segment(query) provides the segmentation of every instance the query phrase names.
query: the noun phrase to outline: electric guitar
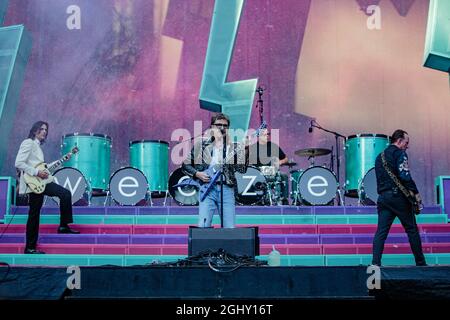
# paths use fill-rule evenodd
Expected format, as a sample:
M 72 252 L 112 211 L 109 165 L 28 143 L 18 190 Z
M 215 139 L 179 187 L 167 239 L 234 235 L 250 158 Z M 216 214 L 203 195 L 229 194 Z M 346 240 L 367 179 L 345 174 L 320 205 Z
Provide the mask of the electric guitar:
M 58 160 L 49 167 L 46 163 L 41 163 L 35 166 L 38 170 L 43 171 L 49 174 L 49 175 L 45 180 L 37 176 L 28 175 L 27 173 L 24 173 L 24 179 L 27 186 L 31 189 L 33 193 L 40 194 L 44 192 L 45 188 L 48 183 L 53 182 L 54 178 L 51 174 L 65 161 L 69 160 L 69 155 L 75 154 L 79 151 L 78 147 L 74 147 L 71 151 Z
M 411 204 L 412 212 L 416 215 L 420 214 L 420 213 L 423 208 L 423 204 L 420 202 L 418 202 L 413 192 L 407 189 L 403 185 L 400 181 L 395 175 L 390 168 L 387 163 L 384 152 L 382 152 L 381 155 L 382 163 L 386 171 L 394 183 L 404 195 L 410 203 Z
M 206 174 L 210 177 L 210 181 L 206 183 L 200 180 L 192 178 L 186 179 L 179 183 L 173 186 L 173 188 L 181 187 L 186 186 L 193 186 L 199 189 L 200 201 L 203 201 L 209 193 L 215 184 L 218 180 L 222 172 L 222 165 L 216 165 L 207 169 L 202 172 Z M 266 121 L 263 121 L 253 134 L 253 136 L 259 136 L 261 131 L 267 127 Z M 226 158 L 224 163 L 227 164 L 229 160 L 235 156 L 237 149 L 235 148 Z M 248 140 L 244 144 L 246 149 L 248 146 Z
M 200 201 L 204 200 L 220 177 L 222 170 L 222 165 L 219 164 L 209 168 L 201 172 L 207 174 L 210 178 L 210 182 L 205 182 L 192 178 L 186 179 L 179 183 L 173 186 L 173 188 L 188 186 L 193 186 L 199 189 L 199 193 Z M 234 148 L 229 154 L 226 158 L 224 163 L 227 164 L 229 160 L 233 158 L 237 152 L 237 148 Z

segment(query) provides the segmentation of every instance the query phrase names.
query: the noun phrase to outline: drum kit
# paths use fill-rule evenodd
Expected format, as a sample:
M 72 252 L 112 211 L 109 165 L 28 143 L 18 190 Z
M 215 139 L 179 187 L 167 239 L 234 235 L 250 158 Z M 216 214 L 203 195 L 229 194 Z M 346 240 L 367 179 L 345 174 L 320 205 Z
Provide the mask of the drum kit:
M 169 143 L 159 140 L 136 140 L 129 143 L 130 166 L 122 167 L 110 175 L 110 159 L 113 139 L 106 135 L 90 133 L 86 134 L 73 133 L 62 136 L 61 153 L 66 153 L 75 145 L 81 150 L 54 173 L 55 182 L 70 190 L 72 194 L 72 202 L 75 203 L 84 198 L 91 204 L 91 198 L 98 195 L 106 197 L 104 204 L 112 199 L 117 205 L 133 205 L 153 203 L 151 198 L 164 196 L 164 206 L 169 193 L 177 204 L 183 206 L 198 205 L 198 190 L 193 186 L 173 187 L 188 178 L 179 167 L 169 175 Z M 297 163 L 291 161 L 280 166 L 249 166 L 245 173 L 236 172 L 236 202 L 240 205 L 331 205 L 340 195 L 340 184 L 332 169 L 314 164 L 316 158 L 330 154 L 332 150 L 324 148 L 307 148 L 294 151 L 296 156 L 305 157 L 309 160 L 309 167 L 304 169 L 295 169 Z M 378 198 L 374 165 L 376 156 L 388 146 L 389 140 L 386 135 L 374 134 L 360 134 L 348 137 L 345 144 L 346 172 L 343 188 L 346 196 L 357 198 L 360 204 L 373 205 Z M 281 172 L 280 167 L 289 169 L 287 174 Z
M 64 163 L 64 167 L 54 172 L 55 182 L 71 191 L 73 204 L 83 199 L 91 203 L 91 199 L 96 196 L 105 196 L 105 203 L 112 200 L 119 205 L 136 205 L 140 203 L 147 204 L 149 200 L 152 204 L 152 197 L 159 197 L 164 196 L 164 204 L 168 195 L 169 147 L 168 142 L 159 140 L 136 140 L 129 143 L 130 166 L 120 168 L 110 175 L 110 161 L 112 145 L 112 139 L 107 135 L 91 133 L 73 133 L 62 136 L 61 152 L 64 154 L 74 146 L 83 151 L 72 156 L 70 160 Z M 58 198 L 52 199 L 58 203 Z
M 287 199 L 289 195 L 291 205 L 332 205 L 336 199 L 337 203 L 343 204 L 343 196 L 341 192 L 341 185 L 332 168 L 315 165 L 315 158 L 331 154 L 332 150 L 324 148 L 307 148 L 294 151 L 296 156 L 305 157 L 309 160 L 309 167 L 305 169 L 294 169 L 298 164 L 291 161 L 280 166 L 289 167 L 288 175 L 282 173 L 273 166 L 249 167 L 245 174 L 236 173 L 237 185 L 237 192 L 236 199 L 239 204 L 248 205 L 271 205 L 288 204 Z M 364 205 L 375 205 L 378 198 L 375 168 L 375 159 L 389 144 L 389 139 L 387 135 L 379 134 L 359 134 L 347 137 L 344 147 L 346 162 L 346 179 L 342 188 L 345 192 L 345 196 L 359 199 L 358 203 Z

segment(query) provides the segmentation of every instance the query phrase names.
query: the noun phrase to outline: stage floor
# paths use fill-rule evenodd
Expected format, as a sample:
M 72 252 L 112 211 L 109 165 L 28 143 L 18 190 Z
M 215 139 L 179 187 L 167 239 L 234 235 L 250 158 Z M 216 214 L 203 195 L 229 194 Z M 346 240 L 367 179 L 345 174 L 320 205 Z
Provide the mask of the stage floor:
M 226 265 L 218 272 L 206 265 L 190 266 L 170 266 L 166 264 L 128 267 L 105 266 L 99 267 L 80 267 L 80 289 L 67 290 L 67 279 L 71 274 L 66 273 L 67 268 L 29 267 L 0 268 L 0 279 L 3 279 L 0 288 L 0 298 L 5 299 L 68 299 L 73 300 L 106 299 L 195 300 L 203 300 L 254 299 L 258 300 L 313 299 L 337 300 L 434 299 L 450 299 L 450 266 L 408 267 L 382 267 L 380 271 L 381 278 L 380 289 L 368 290 L 367 281 L 372 273 L 368 274 L 366 266 L 332 267 L 289 267 L 243 266 L 232 271 L 226 272 Z

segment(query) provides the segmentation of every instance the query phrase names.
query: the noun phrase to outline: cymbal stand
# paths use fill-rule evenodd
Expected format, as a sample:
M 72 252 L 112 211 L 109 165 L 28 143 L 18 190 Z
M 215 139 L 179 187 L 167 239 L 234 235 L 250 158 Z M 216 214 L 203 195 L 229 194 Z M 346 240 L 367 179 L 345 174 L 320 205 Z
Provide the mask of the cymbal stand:
M 311 125 L 311 127 L 314 127 L 318 129 L 332 134 L 335 136 L 336 152 L 336 165 L 337 171 L 338 193 L 340 201 L 338 201 L 339 205 L 343 206 L 344 205 L 344 201 L 343 197 L 341 193 L 340 174 L 340 160 L 339 149 L 340 151 L 339 144 L 339 139 L 342 138 L 344 139 L 344 145 L 346 140 L 346 136 L 342 135 L 341 134 L 334 131 L 329 130 L 322 127 L 314 120 L 312 120 Z
M 260 86 L 257 87 L 259 88 L 255 89 L 259 96 L 255 107 L 258 109 L 259 113 L 260 120 L 260 124 L 261 126 L 264 122 L 263 112 L 264 108 L 264 103 L 262 97 L 263 93 L 266 89 Z

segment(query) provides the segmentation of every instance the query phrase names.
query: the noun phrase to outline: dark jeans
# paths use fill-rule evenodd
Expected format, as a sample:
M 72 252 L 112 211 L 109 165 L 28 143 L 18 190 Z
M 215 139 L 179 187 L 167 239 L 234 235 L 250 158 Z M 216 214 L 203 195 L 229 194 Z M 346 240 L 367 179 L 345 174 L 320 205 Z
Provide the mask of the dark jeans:
M 395 218 L 398 217 L 407 234 L 411 248 L 415 258 L 416 265 L 424 265 L 426 262 L 423 254 L 420 236 L 416 222 L 415 216 L 411 209 L 411 206 L 407 199 L 402 195 L 388 190 L 380 195 L 378 201 L 378 227 L 373 242 L 373 255 L 372 264 L 381 265 L 381 259 L 384 248 L 385 241 L 387 237 L 392 224 Z
M 29 206 L 30 206 L 26 229 L 26 249 L 35 249 L 39 234 L 39 229 L 40 211 L 43 205 L 44 195 L 51 196 L 57 196 L 60 200 L 60 226 L 67 226 L 68 224 L 73 222 L 71 192 L 55 183 L 52 182 L 46 185 L 45 191 L 41 194 L 29 193 Z

